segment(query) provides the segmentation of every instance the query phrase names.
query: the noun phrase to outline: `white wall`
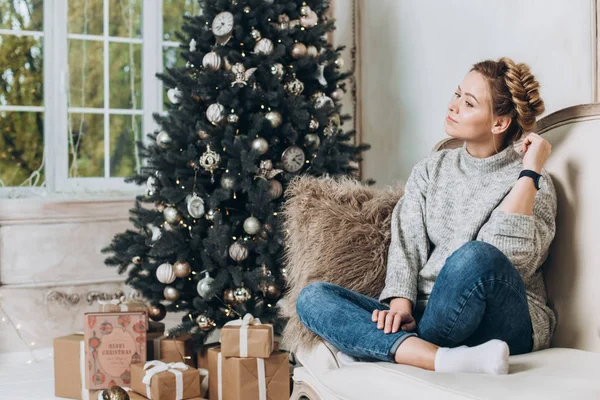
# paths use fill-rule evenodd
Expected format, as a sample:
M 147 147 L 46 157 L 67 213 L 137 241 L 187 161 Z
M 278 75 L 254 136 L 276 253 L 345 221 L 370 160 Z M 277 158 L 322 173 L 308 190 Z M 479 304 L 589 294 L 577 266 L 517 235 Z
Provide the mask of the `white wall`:
M 361 76 L 363 141 L 372 144 L 372 149 L 366 154 L 363 166 L 363 177 L 377 179 L 377 187 L 406 180 L 413 165 L 428 154 L 437 141 L 447 137 L 443 129 L 447 103 L 456 88 L 473 63 L 489 58 L 495 59 L 505 55 L 529 65 L 541 85 L 541 93 L 546 105 L 546 115 L 563 107 L 593 101 L 595 45 L 592 38 L 596 28 L 593 23 L 594 0 L 501 0 L 490 1 L 468 0 L 423 1 L 407 0 L 359 0 L 361 24 Z

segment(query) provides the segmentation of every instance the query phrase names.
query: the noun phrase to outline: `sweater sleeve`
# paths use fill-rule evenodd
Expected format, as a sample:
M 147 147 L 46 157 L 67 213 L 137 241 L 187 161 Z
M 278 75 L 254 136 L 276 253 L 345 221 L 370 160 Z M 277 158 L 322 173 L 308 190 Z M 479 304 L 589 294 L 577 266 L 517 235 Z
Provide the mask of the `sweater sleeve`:
M 528 215 L 503 212 L 497 208 L 493 210 L 489 219 L 482 227 L 478 233 L 476 240 L 480 240 L 492 244 L 504 253 L 518 271 L 523 279 L 526 280 L 534 275 L 547 256 L 548 250 L 555 234 L 555 225 L 557 202 L 555 187 L 549 174 L 544 169 L 543 176 L 544 182 L 536 194 L 533 209 L 533 215 Z
M 414 310 L 417 296 L 417 281 L 419 271 L 427 261 L 429 253 L 429 238 L 426 231 L 425 212 L 426 191 L 428 182 L 427 159 L 425 159 L 414 166 L 404 188 L 404 194 L 397 203 L 392 213 L 391 224 L 391 240 L 388 253 L 385 285 L 379 297 L 380 303 L 389 305 L 390 300 L 396 297 L 402 297 L 410 300 Z

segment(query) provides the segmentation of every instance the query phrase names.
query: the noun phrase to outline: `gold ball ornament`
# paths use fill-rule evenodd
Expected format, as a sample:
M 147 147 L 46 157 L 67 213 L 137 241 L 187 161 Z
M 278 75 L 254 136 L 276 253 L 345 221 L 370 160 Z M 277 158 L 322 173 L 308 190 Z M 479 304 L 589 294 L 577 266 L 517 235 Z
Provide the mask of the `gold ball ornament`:
M 165 318 L 166 314 L 166 310 L 165 306 L 159 303 L 158 304 L 154 304 L 148 307 L 148 315 L 152 320 L 157 322 L 160 321 Z
M 234 290 L 234 296 L 236 303 L 240 304 L 250 300 L 251 296 L 251 294 L 250 290 L 245 287 L 239 287 Z
M 253 140 L 251 144 L 252 149 L 257 150 L 261 155 L 266 153 L 267 152 L 269 147 L 268 143 L 265 138 L 259 137 Z
M 293 45 L 291 53 L 292 57 L 298 59 L 306 55 L 307 51 L 307 49 L 306 45 L 300 42 L 297 42 Z
M 282 185 L 278 180 L 274 179 L 273 179 L 269 181 L 270 188 L 269 186 L 269 192 L 271 196 L 272 199 L 276 199 L 280 197 L 282 195 L 283 191 Z
M 311 45 L 307 47 L 307 54 L 311 57 L 315 57 L 318 55 L 318 51 L 316 47 L 317 46 Z
M 102 393 L 102 399 L 105 400 L 129 400 L 130 398 L 128 393 L 122 387 L 118 386 L 112 386 L 111 388 L 103 390 Z
M 307 147 L 315 149 L 319 147 L 320 143 L 320 138 L 317 134 L 311 133 L 304 135 L 304 142 Z
M 169 223 L 170 224 L 174 224 L 179 223 L 180 219 L 181 221 L 181 216 L 176 208 L 171 206 L 169 206 L 164 209 L 163 214 L 165 221 Z
M 263 292 L 265 296 L 271 299 L 276 299 L 280 297 L 281 293 L 281 291 L 279 287 L 280 286 L 273 282 L 266 284 L 264 288 L 263 287 Z
M 231 71 L 232 67 L 232 65 L 230 61 L 228 60 L 227 56 L 225 56 L 223 57 L 224 69 L 227 71 Z
M 270 123 L 273 128 L 276 128 L 282 125 L 282 114 L 278 111 L 269 111 L 265 116 L 267 120 L 269 120 Z
M 231 305 L 235 305 L 236 303 L 236 299 L 234 295 L 234 290 L 232 289 L 225 289 L 223 293 L 223 301 L 227 304 Z
M 196 319 L 196 323 L 197 323 L 200 330 L 205 331 L 211 330 L 215 325 L 216 325 L 212 319 L 207 316 L 203 314 L 200 314 Z
M 172 301 L 173 302 L 177 300 L 180 296 L 180 294 L 179 290 L 171 286 L 166 286 L 164 289 L 163 294 L 166 300 Z
M 180 278 L 184 278 L 188 276 L 191 272 L 191 268 L 190 264 L 186 261 L 177 261 L 173 266 L 173 270 L 176 277 Z

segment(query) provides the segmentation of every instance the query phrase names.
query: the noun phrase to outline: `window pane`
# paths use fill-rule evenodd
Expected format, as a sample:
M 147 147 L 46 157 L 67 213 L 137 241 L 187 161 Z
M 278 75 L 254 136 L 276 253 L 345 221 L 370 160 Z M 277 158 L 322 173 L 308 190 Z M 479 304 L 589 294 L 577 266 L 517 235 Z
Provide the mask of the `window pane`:
M 104 79 L 103 70 L 103 42 L 70 39 L 68 44 L 69 80 L 70 95 L 69 102 L 69 107 L 97 107 L 102 108 L 104 99 L 103 92 L 103 83 Z
M 110 61 L 110 108 L 131 109 L 142 109 L 142 88 L 141 51 L 142 45 L 125 43 L 109 43 Z
M 43 156 L 44 147 L 43 132 L 43 112 L 0 112 L 0 186 L 41 186 L 44 181 Z
M 194 16 L 199 15 L 200 7 L 197 0 L 163 0 L 163 40 L 168 41 L 176 41 L 175 32 L 180 32 L 184 21 L 183 15 Z
M 136 155 L 135 148 L 135 142 L 141 139 L 142 116 L 115 115 L 110 115 L 110 177 L 124 177 L 133 175 L 135 169 L 140 166 L 139 156 Z
M 103 35 L 103 0 L 68 0 L 68 32 L 78 34 Z
M 163 46 L 163 69 L 165 72 L 168 68 L 177 67 L 181 67 L 185 66 L 186 62 L 180 55 L 180 49 L 177 47 Z M 167 95 L 167 88 L 166 89 L 163 84 L 163 102 L 169 102 Z
M 43 0 L 0 0 L 0 29 L 24 30 L 41 31 L 43 30 Z
M 69 177 L 104 177 L 104 118 L 102 114 L 78 114 L 70 113 L 69 118 L 68 146 L 69 152 Z
M 115 37 L 142 38 L 142 0 L 109 0 L 109 12 L 110 16 L 109 25 L 109 35 Z
M 0 70 L 0 105 L 15 105 L 38 106 L 43 105 L 43 68 L 42 49 L 43 37 L 36 38 L 29 36 L 24 36 L 20 37 L 9 35 L 2 35 L 0 38 L 0 64 L 2 67 Z

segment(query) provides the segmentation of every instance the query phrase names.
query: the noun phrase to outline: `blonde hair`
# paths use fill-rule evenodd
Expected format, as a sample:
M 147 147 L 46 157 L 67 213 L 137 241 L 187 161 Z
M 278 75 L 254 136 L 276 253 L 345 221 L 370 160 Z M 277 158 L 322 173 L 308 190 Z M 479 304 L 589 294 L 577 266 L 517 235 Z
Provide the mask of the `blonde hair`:
M 498 61 L 487 60 L 474 64 L 471 70 L 479 73 L 488 81 L 491 97 L 491 106 L 493 114 L 497 116 L 508 116 L 512 118 L 504 139 L 504 147 L 511 145 L 522 137 L 525 132 L 533 132 L 536 127 L 536 117 L 543 113 L 545 109 L 544 102 L 540 96 L 539 91 L 540 85 L 531 72 L 529 66 L 523 63 L 518 64 L 508 57 L 502 57 Z

